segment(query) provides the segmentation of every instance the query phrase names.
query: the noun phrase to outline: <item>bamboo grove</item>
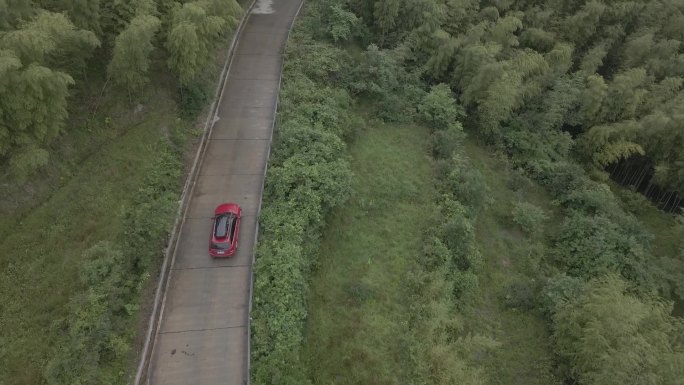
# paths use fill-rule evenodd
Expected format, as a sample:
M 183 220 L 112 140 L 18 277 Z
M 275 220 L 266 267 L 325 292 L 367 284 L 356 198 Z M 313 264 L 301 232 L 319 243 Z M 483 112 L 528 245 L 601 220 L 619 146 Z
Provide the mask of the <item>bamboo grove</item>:
M 148 74 L 153 66 L 166 67 L 174 74 L 181 86 L 188 86 L 207 64 L 220 38 L 236 26 L 243 12 L 239 4 L 233 0 L 200 0 L 196 1 L 150 0 L 120 0 L 112 1 L 90 0 L 0 0 L 0 160 L 11 173 L 20 177 L 28 175 L 49 161 L 49 143 L 66 129 L 70 89 L 82 87 L 93 74 L 107 77 L 109 83 L 132 95 L 137 95 L 149 81 Z M 166 65 L 155 63 L 153 54 L 156 48 Z
M 599 170 L 615 174 L 617 180 L 649 194 L 658 204 L 672 211 L 679 206 L 684 186 L 684 2 L 676 0 L 632 1 L 514 1 L 480 2 L 469 0 L 387 0 L 375 1 L 351 0 L 350 6 L 353 13 L 365 21 L 383 47 L 402 50 L 406 60 L 421 68 L 429 81 L 449 83 L 469 112 L 474 113 L 477 129 L 491 140 L 525 156 L 540 159 L 556 159 L 572 153 Z

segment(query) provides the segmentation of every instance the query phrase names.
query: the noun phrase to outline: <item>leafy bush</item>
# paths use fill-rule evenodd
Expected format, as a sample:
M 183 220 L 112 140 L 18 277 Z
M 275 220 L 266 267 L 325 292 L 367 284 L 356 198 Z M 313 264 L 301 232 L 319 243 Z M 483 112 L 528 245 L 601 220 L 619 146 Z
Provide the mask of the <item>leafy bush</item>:
M 507 306 L 514 309 L 519 309 L 529 311 L 538 308 L 539 288 L 536 281 L 525 278 L 526 279 L 517 279 L 508 285 L 504 297 L 504 301 Z
M 529 234 L 536 234 L 540 232 L 540 227 L 548 218 L 547 214 L 545 213 L 543 209 L 535 205 L 525 202 L 519 202 L 514 205 L 512 212 L 514 222 L 521 226 L 522 229 Z
M 455 153 L 452 159 L 451 170 L 445 182 L 447 191 L 452 194 L 455 199 L 459 201 L 467 208 L 470 215 L 475 216 L 486 205 L 488 196 L 487 187 L 484 178 L 477 168 L 472 167 L 469 160 L 465 157 Z
M 655 285 L 646 261 L 647 255 L 643 246 L 621 227 L 604 216 L 588 216 L 579 212 L 571 212 L 563 222 L 561 230 L 555 242 L 555 252 L 558 260 L 570 275 L 586 278 L 599 276 L 611 272 L 620 272 L 626 278 L 643 288 L 650 288 Z
M 459 121 L 463 118 L 465 114 L 462 108 L 453 97 L 451 90 L 447 84 L 439 84 L 432 87 L 429 93 L 426 94 L 421 102 L 418 106 L 418 113 L 421 121 L 433 129 L 438 130 L 443 130 L 455 125 L 460 125 Z
M 360 22 L 359 18 L 353 13 L 346 10 L 339 4 L 335 4 L 330 7 L 330 18 L 328 31 L 334 42 L 349 40 L 356 29 L 357 29 Z
M 377 116 L 385 121 L 402 122 L 411 122 L 415 116 L 417 107 L 423 99 L 425 94 L 421 87 L 417 74 L 407 72 L 401 61 L 400 55 L 394 51 L 381 50 L 376 44 L 371 44 L 362 55 L 351 74 L 352 79 L 349 87 L 352 93 L 373 102 L 374 111 Z
M 651 202 L 643 195 L 637 192 L 632 191 L 627 189 L 616 189 L 614 190 L 619 197 L 623 205 L 624 209 L 636 215 L 645 214 L 648 209 L 652 206 Z
M 433 133 L 433 154 L 439 159 L 450 159 L 456 150 L 461 147 L 465 138 L 465 134 L 462 127 L 459 122 L 455 122 L 446 127 L 445 129 L 437 130 Z
M 353 135 L 356 120 L 350 117 L 351 98 L 345 90 L 334 86 L 346 69 L 341 51 L 326 44 L 312 41 L 307 30 L 301 31 L 296 28 L 287 47 L 283 86 L 277 119 L 278 129 L 264 189 L 264 204 L 260 219 L 260 236 L 256 254 L 252 333 L 252 381 L 257 384 L 304 384 L 308 382 L 299 355 L 303 339 L 309 271 L 315 265 L 314 252 L 325 214 L 346 201 L 351 193 L 351 169 L 347 159 L 344 139 Z M 362 300 L 363 294 L 362 288 L 352 292 Z M 310 28 L 312 24 L 303 24 Z
M 580 294 L 584 284 L 583 280 L 579 278 L 570 276 L 563 274 L 558 274 L 547 279 L 543 289 L 541 301 L 542 303 L 542 309 L 549 315 L 554 313 L 559 309 L 568 303 L 575 300 Z
M 207 104 L 209 100 L 209 93 L 207 89 L 208 88 L 202 81 L 196 80 L 184 85 L 179 86 L 179 94 L 180 98 L 179 103 L 181 114 L 186 120 L 191 121 L 196 117 Z
M 422 257 L 423 266 L 426 271 L 432 271 L 444 266 L 451 260 L 451 252 L 447 246 L 442 241 L 440 237 L 432 236 L 428 236 L 424 243 Z

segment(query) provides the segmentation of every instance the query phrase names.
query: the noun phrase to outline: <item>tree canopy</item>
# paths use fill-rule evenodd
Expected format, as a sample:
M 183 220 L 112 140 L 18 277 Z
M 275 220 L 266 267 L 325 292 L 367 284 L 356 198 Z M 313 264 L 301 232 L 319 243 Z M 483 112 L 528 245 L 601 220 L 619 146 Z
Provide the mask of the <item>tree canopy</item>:
M 155 48 L 162 49 L 161 56 L 168 56 L 169 65 L 177 75 L 178 81 L 184 84 L 190 83 L 211 58 L 212 50 L 224 34 L 237 25 L 244 11 L 235 0 L 202 0 L 190 2 L 142 0 L 60 0 L 56 1 L 0 0 L 0 85 L 0 163 L 18 176 L 28 175 L 47 162 L 49 157 L 48 145 L 67 127 L 70 88 L 84 86 L 88 75 L 109 76 L 113 83 L 131 94 L 142 90 L 148 80 L 147 76 L 151 68 L 162 64 L 162 60 L 155 61 L 151 55 Z

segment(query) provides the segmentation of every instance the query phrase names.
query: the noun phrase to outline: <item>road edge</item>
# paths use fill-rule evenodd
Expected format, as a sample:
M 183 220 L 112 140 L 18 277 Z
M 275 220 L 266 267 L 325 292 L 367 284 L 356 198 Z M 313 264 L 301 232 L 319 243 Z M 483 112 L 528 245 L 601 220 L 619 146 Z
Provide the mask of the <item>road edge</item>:
M 154 341 L 157 336 L 163 313 L 168 285 L 182 229 L 192 196 L 199 171 L 199 167 L 202 163 L 207 147 L 207 143 L 212 131 L 223 94 L 225 84 L 241 34 L 255 4 L 257 0 L 252 0 L 233 35 L 223 68 L 218 80 L 216 89 L 204 127 L 201 139 L 192 165 L 182 191 L 179 205 L 173 227 L 169 235 L 169 240 L 165 251 L 154 300 L 153 310 L 150 315 L 144 345 L 139 360 L 133 385 L 141 385 L 148 382 L 148 371 L 151 358 L 154 352 Z M 251 290 L 250 292 L 250 307 L 251 305 Z

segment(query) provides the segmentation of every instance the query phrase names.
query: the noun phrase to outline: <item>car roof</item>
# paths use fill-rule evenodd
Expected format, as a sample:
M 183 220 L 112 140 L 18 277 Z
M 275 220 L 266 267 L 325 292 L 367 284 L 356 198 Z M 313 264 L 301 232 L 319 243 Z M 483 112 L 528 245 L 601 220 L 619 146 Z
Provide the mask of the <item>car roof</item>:
M 216 223 L 214 231 L 214 236 L 218 238 L 222 238 L 226 237 L 231 226 L 236 217 L 233 213 L 220 214 L 216 219 Z

